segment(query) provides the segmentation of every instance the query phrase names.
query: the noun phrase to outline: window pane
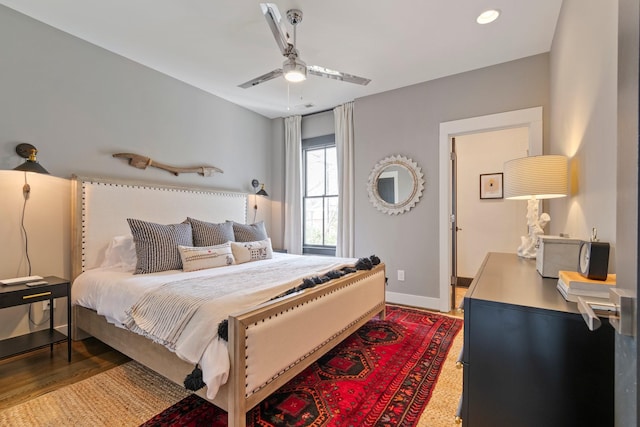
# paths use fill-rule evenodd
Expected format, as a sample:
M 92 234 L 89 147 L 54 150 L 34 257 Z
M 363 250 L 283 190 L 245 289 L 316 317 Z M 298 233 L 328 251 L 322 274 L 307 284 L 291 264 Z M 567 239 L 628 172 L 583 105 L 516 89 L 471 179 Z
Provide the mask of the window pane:
M 334 147 L 327 148 L 326 153 L 326 195 L 339 195 L 338 183 L 337 160 L 337 153 L 335 145 Z
M 313 198 L 311 199 L 307 198 L 304 202 L 304 245 L 323 245 L 323 198 Z
M 324 245 L 333 246 L 337 245 L 337 236 L 338 214 L 338 197 L 326 197 L 325 200 L 326 211 L 325 212 L 325 226 Z
M 319 196 L 324 195 L 325 187 L 325 149 L 317 149 L 315 150 L 307 150 L 306 152 L 306 196 Z

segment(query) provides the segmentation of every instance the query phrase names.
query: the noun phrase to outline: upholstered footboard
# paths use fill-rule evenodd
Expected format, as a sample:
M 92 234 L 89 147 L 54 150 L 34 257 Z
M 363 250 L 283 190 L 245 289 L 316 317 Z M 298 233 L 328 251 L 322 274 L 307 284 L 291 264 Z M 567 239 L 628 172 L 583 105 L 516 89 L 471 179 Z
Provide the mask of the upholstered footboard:
M 231 366 L 229 381 L 221 388 L 213 403 L 229 412 L 229 425 L 243 427 L 246 423 L 246 412 L 252 408 L 340 342 L 373 317 L 379 314 L 384 318 L 385 302 L 385 266 L 381 264 L 370 270 L 357 272 L 304 291 L 259 306 L 253 309 L 231 315 L 229 319 L 229 347 Z M 92 310 L 76 306 L 74 310 L 75 326 L 182 386 L 185 377 L 193 370 L 193 365 L 181 360 L 166 348 L 143 337 L 112 325 Z M 197 393 L 204 397 L 204 389 Z
M 230 318 L 229 345 L 232 356 L 231 362 L 230 393 L 232 405 L 229 409 L 229 425 L 245 426 L 245 413 L 343 340 L 378 313 L 384 318 L 385 302 L 385 270 L 382 264 L 370 271 L 360 272 L 328 283 L 317 288 L 309 289 L 299 295 L 291 296 L 273 304 L 267 304 L 249 312 L 235 314 Z

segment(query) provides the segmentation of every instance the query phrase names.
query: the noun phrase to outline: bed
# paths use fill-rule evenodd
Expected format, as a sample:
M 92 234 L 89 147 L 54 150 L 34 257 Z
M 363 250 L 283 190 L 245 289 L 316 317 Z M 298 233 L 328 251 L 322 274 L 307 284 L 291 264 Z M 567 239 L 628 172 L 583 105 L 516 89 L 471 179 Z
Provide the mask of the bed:
M 202 276 L 215 276 L 225 271 L 252 276 L 279 263 L 291 269 L 290 277 L 277 286 L 277 298 L 258 299 L 256 303 L 231 312 L 218 324 L 212 324 L 211 331 L 225 323 L 227 338 L 223 346 L 230 367 L 219 383 L 196 392 L 228 412 L 229 426 L 245 426 L 248 411 L 372 318 L 385 315 L 385 271 L 382 263 L 355 271 L 349 267 L 350 259 L 338 259 L 327 265 L 318 263 L 309 257 L 291 256 L 275 253 L 269 259 L 243 264 L 190 272 L 171 271 L 181 284 Z M 101 272 L 107 249 L 115 237 L 131 233 L 127 219 L 133 217 L 160 224 L 179 223 L 188 217 L 205 219 L 211 222 L 235 221 L 239 224 L 246 224 L 247 194 L 214 190 L 131 183 L 123 181 L 73 176 L 72 181 L 73 201 L 72 272 L 73 276 L 72 297 L 87 285 L 85 278 L 91 274 L 103 274 L 102 278 L 122 276 L 119 272 Z M 182 385 L 189 374 L 195 372 L 193 360 L 185 360 L 179 349 L 171 348 L 124 328 L 109 314 L 102 314 L 90 304 L 80 305 L 78 300 L 73 309 L 74 340 L 92 336 L 175 382 Z M 327 270 L 348 272 L 316 286 L 303 289 L 291 286 L 300 281 L 301 266 L 293 262 L 309 263 L 309 276 L 317 277 Z M 136 281 L 146 275 L 140 274 L 125 279 Z M 208 343 L 206 348 L 215 347 L 219 350 L 220 345 Z M 252 296 L 259 292 L 246 292 Z M 121 292 L 125 300 L 127 292 Z

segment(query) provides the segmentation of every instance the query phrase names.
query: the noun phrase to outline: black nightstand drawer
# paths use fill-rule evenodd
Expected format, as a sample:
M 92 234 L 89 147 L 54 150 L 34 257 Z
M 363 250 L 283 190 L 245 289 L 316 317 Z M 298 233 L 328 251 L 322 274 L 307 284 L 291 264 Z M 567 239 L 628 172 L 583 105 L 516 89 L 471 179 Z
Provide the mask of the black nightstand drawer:
M 15 291 L 9 292 L 4 292 L 0 293 L 0 308 L 4 308 L 41 301 L 53 298 L 66 297 L 68 294 L 66 282 L 61 284 L 51 284 L 34 287 L 26 287 L 26 285 L 17 285 L 12 287 Z M 20 289 L 16 289 L 18 286 L 20 286 Z

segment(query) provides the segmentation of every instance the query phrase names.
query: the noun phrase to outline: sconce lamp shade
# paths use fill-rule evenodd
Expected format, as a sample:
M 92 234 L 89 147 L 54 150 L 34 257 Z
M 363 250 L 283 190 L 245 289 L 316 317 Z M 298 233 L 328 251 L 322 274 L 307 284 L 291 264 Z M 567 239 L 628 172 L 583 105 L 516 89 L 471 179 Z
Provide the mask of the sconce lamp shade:
M 50 174 L 47 170 L 37 162 L 36 156 L 37 150 L 34 146 L 30 144 L 23 143 L 16 146 L 16 153 L 22 157 L 26 159 L 24 163 L 13 169 L 13 170 L 20 171 L 39 173 L 44 174 Z
M 256 191 L 255 195 L 265 196 L 263 197 L 268 197 L 268 193 L 266 192 L 264 188 L 264 184 L 260 184 L 258 180 L 257 179 L 253 179 L 251 183 L 253 188 L 254 188 L 254 191 L 258 189 L 258 186 L 262 187 L 259 189 L 261 190 Z
M 568 178 L 567 173 L 567 157 L 560 155 L 542 155 L 519 158 L 504 162 L 503 172 L 504 176 L 504 195 L 505 199 L 524 200 L 533 198 L 540 199 L 546 199 L 563 197 L 567 195 Z

